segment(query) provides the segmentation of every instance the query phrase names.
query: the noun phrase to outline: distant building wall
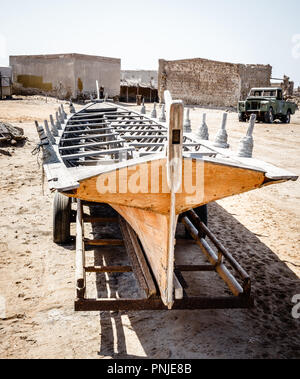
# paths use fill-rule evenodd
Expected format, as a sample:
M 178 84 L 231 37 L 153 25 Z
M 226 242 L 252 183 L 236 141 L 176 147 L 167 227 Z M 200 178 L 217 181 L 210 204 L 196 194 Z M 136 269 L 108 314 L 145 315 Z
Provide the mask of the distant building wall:
M 245 100 L 248 95 L 252 87 L 269 87 L 270 85 L 272 73 L 272 67 L 269 65 L 246 65 L 238 64 L 241 81 L 241 87 L 240 100 Z
M 270 85 L 271 72 L 272 70 L 271 66 L 255 65 L 244 65 L 220 62 L 197 58 L 198 59 L 191 59 L 172 61 L 159 60 L 158 87 L 160 100 L 162 100 L 164 90 L 169 90 L 174 98 L 184 100 L 186 104 L 194 104 L 216 106 L 230 106 L 235 107 L 240 99 L 246 96 L 252 86 L 265 86 Z
M 109 97 L 119 96 L 120 92 L 120 78 L 121 60 L 113 58 L 99 57 L 87 56 L 83 55 L 81 56 L 77 56 L 75 60 L 74 71 L 76 85 L 77 89 L 80 93 L 80 87 L 82 82 L 82 92 L 87 94 L 96 92 L 96 79 L 99 82 L 99 86 L 103 88 L 104 95 L 107 93 Z
M 59 54 L 55 55 L 23 56 L 10 56 L 10 62 L 13 72 L 13 79 L 15 91 L 27 94 L 40 93 L 47 93 L 62 98 L 75 98 L 86 95 L 87 96 L 91 93 L 95 93 L 96 89 L 95 81 L 98 80 L 100 86 L 104 86 L 106 92 L 111 96 L 118 95 L 120 90 L 120 67 L 121 63 L 120 59 L 100 57 L 77 54 Z
M 158 84 L 158 72 L 154 70 L 122 70 L 121 73 L 121 81 L 131 81 L 142 84 L 145 86 L 150 87 L 157 88 Z

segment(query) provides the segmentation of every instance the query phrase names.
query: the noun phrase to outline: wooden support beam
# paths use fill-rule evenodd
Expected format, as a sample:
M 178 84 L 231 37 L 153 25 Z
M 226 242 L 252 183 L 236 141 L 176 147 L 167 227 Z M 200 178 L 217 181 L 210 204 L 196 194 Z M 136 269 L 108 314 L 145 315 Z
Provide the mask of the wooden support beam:
M 70 160 L 79 158 L 84 157 L 88 157 L 100 155 L 106 155 L 119 154 L 120 152 L 131 151 L 135 149 L 133 148 L 129 148 L 125 147 L 127 148 L 120 148 L 105 150 L 98 150 L 86 152 L 71 154 L 66 155 L 62 155 L 61 158 L 64 160 Z
M 138 245 L 137 237 L 132 233 L 134 233 L 132 229 L 123 218 L 120 217 L 120 222 L 119 220 L 121 231 L 123 236 L 126 249 L 128 255 L 132 264 L 133 270 L 141 288 L 145 292 L 147 299 L 156 294 L 156 288 L 151 275 L 148 268 L 148 274 L 146 271 L 146 267 L 147 265 L 141 249 Z M 142 262 L 142 265 L 139 263 Z
M 77 120 L 73 119 L 73 118 L 69 120 L 68 124 L 71 128 L 72 124 L 76 124 L 72 126 L 76 126 L 81 123 L 91 123 L 91 125 L 93 125 L 92 122 L 94 122 L 96 124 L 104 124 L 107 122 L 102 120 L 104 120 L 102 116 L 101 118 L 85 118 Z M 86 124 L 81 124 L 84 125 Z
M 123 240 L 113 239 L 97 239 L 93 240 L 85 238 L 84 240 L 84 244 L 90 246 L 122 246 L 124 245 L 124 241 Z
M 84 222 L 89 223 L 118 223 L 119 221 L 117 217 L 95 217 L 88 215 L 84 215 Z
M 122 138 L 125 140 L 131 140 L 150 139 L 166 139 L 168 138 L 167 135 L 151 135 L 150 133 L 151 131 L 147 133 L 149 134 L 143 135 L 122 135 Z M 127 132 L 131 132 L 130 130 Z
M 153 280 L 152 274 L 151 274 L 143 252 L 140 244 L 137 235 L 131 226 L 127 223 L 127 228 L 130 239 L 140 266 L 146 281 L 149 289 L 149 295 L 151 296 L 156 294 L 156 287 Z
M 184 295 L 183 287 L 181 285 L 175 273 L 173 274 L 174 280 L 174 291 L 175 299 L 182 299 Z
M 108 134 L 97 134 L 85 135 L 77 137 L 63 138 L 59 141 L 62 142 L 79 141 L 84 139 L 85 140 L 100 139 L 114 137 L 120 135 L 117 133 L 112 133 Z
M 109 145 L 114 145 L 124 143 L 127 141 L 120 139 L 119 140 L 105 141 L 88 143 L 84 144 L 73 145 L 69 146 L 60 146 L 59 149 L 60 151 L 67 150 L 74 150 L 82 148 L 86 148 L 93 147 Z
M 160 298 L 154 298 L 147 299 L 106 299 L 108 298 L 99 299 L 79 300 L 75 301 L 75 311 L 133 311 L 156 310 L 168 310 Z M 175 300 L 171 311 L 178 310 L 213 309 L 243 309 L 252 308 L 254 305 L 254 301 L 252 297 L 234 297 L 189 297 L 179 300 Z
M 177 265 L 176 264 L 175 269 L 181 272 L 203 272 L 207 271 L 207 272 L 211 271 L 215 271 L 215 266 L 205 264 L 207 265 Z
M 89 129 L 89 128 L 77 130 L 71 131 L 65 131 L 63 132 L 63 136 L 70 134 L 76 134 L 91 133 L 95 133 L 107 131 L 111 131 L 115 129 L 111 127 L 104 127 L 106 128 Z M 117 133 L 109 133 L 114 135 Z M 104 137 L 104 132 L 103 135 Z
M 130 266 L 93 266 L 89 267 L 85 267 L 85 271 L 91 273 L 119 273 L 132 272 L 132 267 Z
M 78 198 L 77 203 L 76 226 L 76 286 L 77 298 L 83 299 L 85 295 L 86 287 L 86 276 L 84 268 L 85 266 L 85 250 L 83 240 L 84 232 L 82 214 L 83 214 L 83 210 L 81 202 Z

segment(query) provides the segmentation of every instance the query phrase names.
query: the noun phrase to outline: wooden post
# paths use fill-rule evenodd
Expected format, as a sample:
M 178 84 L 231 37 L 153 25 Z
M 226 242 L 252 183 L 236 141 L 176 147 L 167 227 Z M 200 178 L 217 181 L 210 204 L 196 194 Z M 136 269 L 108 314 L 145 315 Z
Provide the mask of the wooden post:
M 97 100 L 100 100 L 100 97 L 99 84 L 98 80 L 96 80 L 96 86 L 97 96 Z
M 170 203 L 169 226 L 168 260 L 167 278 L 168 282 L 166 296 L 168 309 L 171 309 L 174 302 L 173 292 L 174 284 L 174 256 L 175 234 L 178 216 L 176 216 L 175 208 L 176 204 L 176 192 L 180 189 L 182 180 L 182 156 L 183 134 L 183 113 L 184 109 L 182 101 L 173 101 L 169 91 L 165 91 L 164 96 L 167 108 L 167 124 L 169 125 L 168 136 L 167 165 L 167 180 L 170 191 Z
M 85 252 L 83 236 L 84 234 L 83 213 L 83 209 L 82 204 L 80 199 L 77 199 L 77 203 L 76 226 L 76 286 L 77 298 L 83 299 L 85 296 L 86 284 L 85 261 Z

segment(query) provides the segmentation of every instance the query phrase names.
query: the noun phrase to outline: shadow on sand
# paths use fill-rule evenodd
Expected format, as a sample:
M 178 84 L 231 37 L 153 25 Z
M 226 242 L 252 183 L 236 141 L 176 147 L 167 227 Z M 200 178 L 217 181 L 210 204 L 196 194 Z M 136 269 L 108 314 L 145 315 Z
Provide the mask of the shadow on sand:
M 256 300 L 255 308 L 250 310 L 141 311 L 137 312 L 100 312 L 100 325 L 101 333 L 99 356 L 130 359 L 139 358 L 262 358 L 300 358 L 300 345 L 299 341 L 300 319 L 294 319 L 291 314 L 293 304 L 291 300 L 295 294 L 300 294 L 300 280 L 272 251 L 217 203 L 209 204 L 209 227 L 249 274 L 252 280 L 252 292 Z M 96 291 L 98 297 L 140 297 L 139 289 L 133 274 L 96 274 Z M 185 277 L 192 293 L 203 295 L 222 295 L 229 293 L 223 282 L 213 273 L 196 273 Z M 98 248 L 94 250 L 94 265 L 129 264 L 124 248 Z M 189 245 L 176 249 L 176 261 L 199 263 L 199 250 L 197 246 Z M 102 226 L 93 224 L 93 233 L 95 238 L 120 238 L 120 231 L 117 225 Z M 92 215 L 112 215 L 114 211 L 110 208 L 92 207 L 90 209 Z

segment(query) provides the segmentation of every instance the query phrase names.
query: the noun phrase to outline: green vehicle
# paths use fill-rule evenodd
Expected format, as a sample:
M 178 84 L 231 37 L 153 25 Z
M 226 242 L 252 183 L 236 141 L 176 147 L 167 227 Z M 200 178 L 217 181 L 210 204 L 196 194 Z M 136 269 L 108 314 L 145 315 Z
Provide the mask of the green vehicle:
M 250 117 L 252 113 L 256 114 L 258 121 L 262 121 L 266 123 L 273 123 L 277 119 L 281 120 L 284 123 L 290 123 L 292 114 L 295 114 L 295 112 L 298 108 L 296 104 L 288 101 L 284 100 L 282 88 L 255 88 L 251 89 L 250 93 L 246 100 L 247 101 L 240 101 L 238 104 L 239 122 L 246 122 Z

